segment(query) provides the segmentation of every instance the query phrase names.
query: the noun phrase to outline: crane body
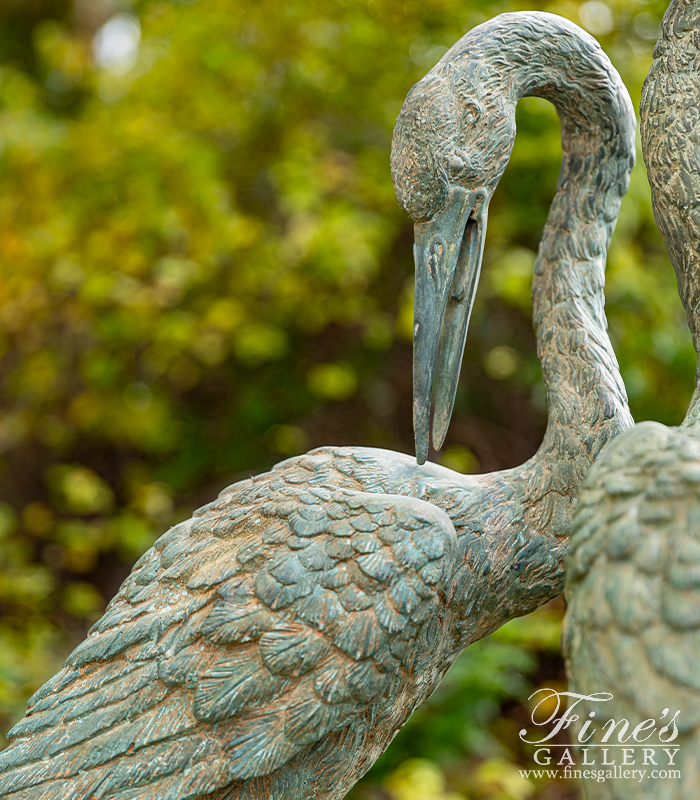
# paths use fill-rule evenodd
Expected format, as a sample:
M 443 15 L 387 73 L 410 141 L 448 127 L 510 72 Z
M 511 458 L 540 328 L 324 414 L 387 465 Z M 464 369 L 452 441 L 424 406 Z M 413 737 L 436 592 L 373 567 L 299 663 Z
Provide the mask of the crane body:
M 605 324 L 603 289 L 606 252 L 634 160 L 634 115 L 624 85 L 597 43 L 574 24 L 548 13 L 503 14 L 468 33 L 409 94 L 395 129 L 391 168 L 399 199 L 416 223 L 416 408 L 418 456 L 427 452 L 425 406 L 436 378 L 438 438 L 447 424 L 480 263 L 488 201 L 511 153 L 516 100 L 529 93 L 549 98 L 561 114 L 564 157 L 560 177 L 534 272 L 534 321 L 549 404 L 547 433 L 536 455 L 517 469 L 468 477 L 399 453 L 361 448 L 320 448 L 225 489 L 217 499 L 168 532 L 141 558 L 102 617 L 56 675 L 30 699 L 27 714 L 10 732 L 11 744 L 0 756 L 0 796 L 9 800 L 186 800 L 339 800 L 376 760 L 412 712 L 432 691 L 465 646 L 561 592 L 569 525 L 579 485 L 603 444 L 633 423 Z

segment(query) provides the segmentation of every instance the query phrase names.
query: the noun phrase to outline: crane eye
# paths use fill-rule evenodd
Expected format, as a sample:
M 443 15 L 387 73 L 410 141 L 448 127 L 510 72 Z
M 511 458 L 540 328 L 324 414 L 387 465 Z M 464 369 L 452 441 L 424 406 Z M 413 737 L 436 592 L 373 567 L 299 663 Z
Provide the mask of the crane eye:
M 471 163 L 469 157 L 464 153 L 453 153 L 448 158 L 448 163 L 451 173 L 456 176 L 471 168 Z
M 480 104 L 476 101 L 467 101 L 464 105 L 464 116 L 465 122 L 474 123 L 480 118 L 482 113 Z

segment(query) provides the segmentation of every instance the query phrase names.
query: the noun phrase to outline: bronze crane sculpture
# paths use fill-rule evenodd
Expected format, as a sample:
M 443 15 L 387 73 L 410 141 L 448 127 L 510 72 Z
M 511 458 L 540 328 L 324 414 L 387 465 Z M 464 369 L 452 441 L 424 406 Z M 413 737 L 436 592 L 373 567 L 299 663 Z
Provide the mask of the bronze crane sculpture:
M 103 799 L 340 800 L 381 754 L 412 712 L 433 690 L 463 648 L 515 616 L 529 612 L 561 591 L 567 535 L 579 484 L 604 443 L 632 423 L 606 327 L 603 293 L 605 255 L 634 160 L 634 113 L 622 81 L 594 39 L 568 21 L 547 13 L 504 14 L 470 31 L 410 92 L 397 121 L 391 165 L 399 200 L 416 224 L 416 427 L 418 456 L 425 461 L 432 380 L 437 384 L 438 436 L 446 428 L 482 254 L 488 202 L 508 161 L 515 132 L 515 104 L 522 95 L 550 98 L 562 117 L 564 160 L 535 269 L 534 320 L 549 399 L 549 423 L 543 444 L 532 459 L 517 469 L 469 477 L 386 450 L 325 447 L 279 464 L 268 473 L 238 483 L 166 534 L 141 558 L 85 641 L 69 656 L 63 669 L 31 698 L 26 716 L 10 732 L 11 744 L 0 756 L 0 796 L 9 800 Z
M 657 746 L 647 760 L 639 749 L 636 766 L 648 769 L 645 780 L 593 782 L 586 786 L 588 798 L 690 800 L 700 793 L 698 734 L 700 730 L 700 495 L 700 368 L 690 406 L 680 428 L 669 428 L 654 422 L 643 422 L 608 445 L 584 483 L 576 514 L 567 564 L 567 614 L 565 619 L 564 648 L 573 691 L 581 694 L 610 693 L 611 700 L 580 702 L 576 709 L 580 722 L 595 714 L 594 744 L 606 741 L 619 746 Z M 700 142 L 698 36 L 700 29 L 700 5 L 694 0 L 673 0 L 665 15 L 652 66 L 644 85 L 641 106 L 642 146 L 652 192 L 653 212 L 673 264 L 696 352 L 700 355 L 700 181 L 697 158 Z M 656 727 L 646 726 L 633 738 L 633 728 L 646 720 L 655 720 Z M 669 780 L 668 769 L 680 770 L 682 780 Z M 620 724 L 604 740 L 611 719 Z M 669 758 L 662 747 L 678 751 Z

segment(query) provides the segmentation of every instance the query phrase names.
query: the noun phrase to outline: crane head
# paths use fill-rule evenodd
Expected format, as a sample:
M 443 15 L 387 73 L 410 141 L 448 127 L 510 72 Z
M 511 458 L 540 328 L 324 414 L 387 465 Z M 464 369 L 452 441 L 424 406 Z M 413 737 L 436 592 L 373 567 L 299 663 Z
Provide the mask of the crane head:
M 399 202 L 414 223 L 415 285 L 413 415 L 417 463 L 424 464 L 428 454 L 431 403 L 434 390 L 433 443 L 437 450 L 443 445 L 453 408 L 468 325 L 481 266 L 489 201 L 509 159 L 515 134 L 514 103 L 489 87 L 493 84 L 483 73 L 485 66 L 472 62 L 454 69 L 448 52 L 441 62 L 410 90 L 394 128 L 391 162 L 393 182 Z

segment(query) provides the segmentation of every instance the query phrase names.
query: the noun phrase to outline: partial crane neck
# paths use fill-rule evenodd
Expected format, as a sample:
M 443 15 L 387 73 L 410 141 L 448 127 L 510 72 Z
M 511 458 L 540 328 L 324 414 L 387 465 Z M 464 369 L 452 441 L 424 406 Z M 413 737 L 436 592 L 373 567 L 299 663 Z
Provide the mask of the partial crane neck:
M 507 14 L 496 19 L 506 22 L 500 35 L 483 37 L 484 57 L 514 108 L 520 96 L 539 96 L 552 101 L 561 119 L 563 160 L 554 200 L 545 226 L 536 263 L 533 289 L 534 325 L 548 398 L 548 429 L 537 457 L 553 457 L 563 482 L 572 485 L 566 469 L 567 462 L 578 473 L 584 473 L 602 445 L 615 433 L 633 424 L 614 352 L 608 336 L 604 305 L 604 273 L 607 251 L 635 157 L 635 117 L 629 96 L 619 76 L 596 41 L 554 15 L 539 14 L 509 26 Z
M 697 153 L 700 146 L 700 120 L 698 116 L 698 97 L 700 93 L 700 68 L 697 63 L 700 25 L 700 4 L 695 0 L 674 0 L 669 6 L 663 19 L 662 32 L 654 51 L 654 61 L 644 84 L 640 109 L 642 144 L 651 190 L 654 215 L 670 256 L 676 275 L 680 297 L 685 308 L 695 350 L 698 355 L 694 393 L 683 426 L 700 427 L 700 216 L 697 209 L 700 204 L 700 176 L 697 163 Z
M 597 44 L 547 70 L 549 53 L 541 51 L 542 61 L 528 64 L 520 75 L 522 94 L 544 97 L 554 104 L 561 119 L 563 159 L 556 191 L 540 243 L 533 284 L 533 319 L 548 398 L 548 425 L 539 455 L 551 454 L 559 464 L 563 456 L 582 478 L 604 443 L 615 434 L 633 425 L 617 360 L 607 332 L 604 291 L 607 252 L 635 158 L 635 116 L 628 94 Z
M 671 0 L 663 18 L 662 31 L 654 52 L 655 59 L 661 56 L 669 43 L 677 42 L 688 37 L 697 32 L 700 19 L 700 8 L 696 0 Z

